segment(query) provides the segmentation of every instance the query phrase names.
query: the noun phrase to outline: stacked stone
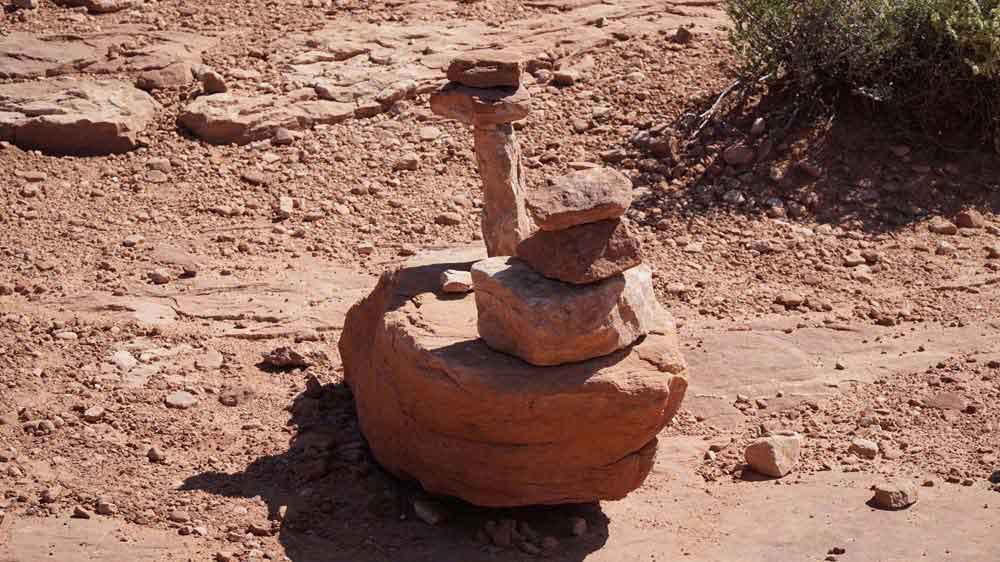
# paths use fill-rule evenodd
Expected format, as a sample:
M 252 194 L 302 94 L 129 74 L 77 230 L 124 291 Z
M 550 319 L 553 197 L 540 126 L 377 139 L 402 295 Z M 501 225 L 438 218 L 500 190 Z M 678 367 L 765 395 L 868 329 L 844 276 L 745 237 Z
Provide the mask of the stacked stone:
M 520 150 L 512 124 L 527 117 L 530 110 L 530 95 L 522 83 L 524 65 L 518 54 L 499 51 L 479 51 L 468 56 L 454 59 L 447 70 L 448 84 L 433 94 L 430 101 L 432 111 L 441 116 L 457 120 L 473 127 L 475 152 L 484 190 L 483 236 L 489 256 L 514 255 L 518 244 L 531 233 L 534 228 L 525 207 L 525 191 Z
M 642 264 L 639 245 L 621 216 L 631 204 L 631 182 L 622 174 L 605 168 L 574 172 L 528 195 L 525 190 L 518 146 L 511 123 L 528 115 L 528 95 L 521 84 L 522 65 L 514 55 L 481 52 L 474 58 L 455 60 L 447 71 L 450 82 L 431 97 L 434 112 L 472 125 L 484 191 L 483 232 L 489 258 L 482 259 L 482 247 L 451 249 L 416 256 L 383 275 L 373 292 L 349 310 L 339 344 L 346 379 L 354 394 L 361 427 L 376 458 L 390 473 L 418 480 L 428 492 L 453 495 L 475 504 L 496 507 L 587 502 L 622 498 L 641 484 L 655 463 L 658 433 L 678 411 L 687 387 L 686 368 L 670 315 L 656 302 L 649 268 Z M 469 269 L 475 296 L 467 294 Z
M 516 257 L 491 258 L 475 264 L 472 269 L 480 337 L 490 346 L 541 367 L 589 360 L 622 350 L 652 331 L 671 325 L 670 318 L 655 299 L 650 268 L 642 263 L 639 243 L 621 217 L 631 203 L 631 181 L 615 170 L 598 168 L 571 173 L 532 193 L 527 204 L 539 230 L 522 241 L 516 249 Z

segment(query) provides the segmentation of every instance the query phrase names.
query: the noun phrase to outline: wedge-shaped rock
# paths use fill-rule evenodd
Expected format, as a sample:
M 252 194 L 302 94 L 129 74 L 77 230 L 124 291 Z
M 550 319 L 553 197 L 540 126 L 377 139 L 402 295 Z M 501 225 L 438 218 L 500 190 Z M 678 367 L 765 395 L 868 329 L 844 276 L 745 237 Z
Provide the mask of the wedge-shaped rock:
M 471 269 L 479 316 L 478 323 L 480 337 L 492 348 L 511 354 L 535 365 L 546 366 L 582 361 L 609 354 L 629 346 L 648 333 L 669 324 L 669 316 L 656 300 L 652 284 L 652 275 L 648 266 L 640 266 L 603 281 L 587 285 L 571 285 L 544 277 L 516 258 L 497 257 L 477 262 Z
M 25 149 L 35 149 L 49 154 L 64 155 L 103 155 L 129 151 L 137 146 L 137 135 L 147 127 L 154 118 L 159 105 L 151 96 L 127 83 L 112 80 L 96 81 L 53 80 L 0 85 L 0 140 L 5 140 Z
M 474 504 L 497 507 L 620 499 L 642 483 L 654 463 L 657 435 L 679 409 L 686 389 L 685 367 L 672 326 L 651 334 L 636 346 L 594 360 L 555 367 L 537 367 L 487 347 L 477 336 L 475 298 L 437 295 L 443 270 L 465 269 L 482 256 L 482 248 L 418 256 L 395 271 L 385 273 L 374 291 L 348 312 L 339 344 L 346 376 L 356 402 L 361 428 L 379 464 L 400 477 L 415 479 L 430 493 L 456 496 Z
M 574 284 L 586 284 L 608 279 L 642 263 L 640 243 L 630 232 L 626 224 L 619 219 L 581 225 L 558 231 L 537 231 L 518 245 L 516 255 L 537 272 L 549 278 Z
M 544 230 L 560 230 L 583 224 L 621 217 L 632 203 L 632 184 L 630 179 L 618 171 L 608 168 L 593 168 L 573 172 L 557 178 L 549 185 L 535 189 L 528 194 L 528 206 L 538 227 Z
M 344 121 L 352 117 L 356 109 L 354 104 L 315 99 L 315 93 L 283 96 L 264 95 L 250 97 L 227 93 L 200 96 L 184 108 L 178 119 L 179 123 L 203 140 L 216 144 L 243 144 L 271 138 L 276 129 L 301 130 L 311 128 L 318 124 L 332 124 Z
M 488 89 L 472 88 L 451 82 L 440 89 L 431 96 L 430 104 L 433 112 L 444 117 L 480 127 L 506 124 L 526 118 L 530 111 L 530 95 L 526 88 L 494 88 Z
M 452 60 L 447 70 L 447 79 L 469 87 L 480 88 L 510 87 L 515 88 L 520 86 L 524 68 L 523 55 L 515 52 L 489 50 L 469 52 L 459 56 Z

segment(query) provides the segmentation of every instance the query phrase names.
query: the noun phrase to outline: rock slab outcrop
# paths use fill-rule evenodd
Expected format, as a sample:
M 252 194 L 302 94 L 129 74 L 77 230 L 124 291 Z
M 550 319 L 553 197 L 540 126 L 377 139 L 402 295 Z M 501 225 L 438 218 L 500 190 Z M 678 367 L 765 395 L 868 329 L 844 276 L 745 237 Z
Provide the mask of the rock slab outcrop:
M 126 152 L 139 146 L 137 137 L 153 120 L 160 106 L 151 96 L 127 83 L 114 80 L 59 80 L 0 85 L 0 139 L 10 142 L 24 149 L 35 149 L 49 154 L 90 156 Z
M 397 270 L 385 273 L 372 293 L 349 310 L 339 344 L 347 381 L 355 396 L 361 426 L 376 458 L 385 468 L 402 477 L 416 479 L 428 492 L 456 496 L 474 504 L 496 507 L 619 499 L 640 485 L 652 467 L 659 432 L 678 410 L 687 386 L 684 362 L 673 330 L 652 333 L 633 347 L 594 360 L 555 367 L 537 367 L 490 348 L 478 337 L 474 297 L 438 296 L 441 274 L 448 269 L 465 269 L 482 256 L 481 249 L 471 248 L 418 256 Z

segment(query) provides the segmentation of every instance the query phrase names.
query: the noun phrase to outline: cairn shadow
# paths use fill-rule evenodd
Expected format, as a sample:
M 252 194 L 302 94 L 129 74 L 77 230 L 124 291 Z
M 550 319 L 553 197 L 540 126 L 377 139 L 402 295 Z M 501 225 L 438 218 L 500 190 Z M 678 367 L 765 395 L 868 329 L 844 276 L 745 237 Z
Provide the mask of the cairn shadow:
M 351 390 L 342 383 L 321 384 L 311 376 L 305 391 L 293 398 L 288 426 L 292 434 L 287 451 L 254 459 L 243 472 L 229 473 L 209 471 L 186 478 L 180 490 L 198 490 L 223 497 L 260 498 L 267 506 L 272 529 L 286 557 L 293 562 L 455 562 L 536 560 L 541 556 L 549 560 L 578 562 L 605 545 L 608 538 L 608 519 L 597 503 L 591 504 L 500 509 L 477 507 L 453 498 L 430 497 L 415 483 L 398 479 L 379 467 L 360 433 Z M 487 522 L 506 519 L 525 523 L 541 537 L 554 537 L 560 542 L 553 550 L 533 554 L 515 544 L 503 549 L 492 544 L 481 532 Z M 434 526 L 424 522 L 414 511 L 414 499 L 432 499 L 447 515 L 447 520 Z M 581 516 L 587 521 L 588 531 L 580 537 L 572 534 L 572 519 Z
M 839 225 L 874 234 L 889 233 L 909 228 L 934 216 L 952 217 L 966 209 L 1000 213 L 1000 159 L 987 145 L 970 143 L 960 129 L 935 136 L 899 125 L 876 104 L 857 95 L 847 96 L 814 116 L 792 110 L 791 94 L 776 88 L 759 96 L 730 95 L 706 120 L 701 117 L 717 102 L 718 94 L 694 99 L 679 117 L 645 131 L 626 141 L 629 151 L 637 151 L 640 162 L 635 208 L 649 212 L 641 222 L 652 226 L 665 218 L 691 219 L 728 213 L 750 217 L 766 217 Z M 750 162 L 729 164 L 723 155 L 727 147 L 742 145 L 754 150 Z M 760 118 L 765 129 L 755 135 L 754 124 Z

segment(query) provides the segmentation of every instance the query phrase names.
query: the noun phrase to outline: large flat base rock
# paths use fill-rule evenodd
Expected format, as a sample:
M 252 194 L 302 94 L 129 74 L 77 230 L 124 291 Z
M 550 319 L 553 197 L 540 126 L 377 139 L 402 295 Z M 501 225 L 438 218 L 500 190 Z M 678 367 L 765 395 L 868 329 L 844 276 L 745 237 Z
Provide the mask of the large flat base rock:
M 159 105 L 151 96 L 127 83 L 113 80 L 55 80 L 51 81 L 0 85 L 0 140 L 5 140 L 25 149 L 36 149 L 50 154 L 97 155 L 126 152 L 137 147 L 137 135 L 153 121 Z
M 656 436 L 678 410 L 686 388 L 685 365 L 672 329 L 651 334 L 632 348 L 586 362 L 554 367 L 537 367 L 489 348 L 478 337 L 474 297 L 436 294 L 441 273 L 448 269 L 469 269 L 482 249 L 442 251 L 413 259 L 398 270 L 385 273 L 374 291 L 349 311 L 339 345 L 347 381 L 355 395 L 361 427 L 378 461 L 394 474 L 418 480 L 429 492 L 456 496 L 475 504 L 489 506 L 573 503 L 621 498 L 640 485 L 650 470 L 657 446 Z
M 672 332 L 674 324 L 668 313 L 657 302 L 653 289 L 651 272 L 648 266 L 640 266 L 600 282 L 586 285 L 573 285 L 545 278 L 518 258 L 498 257 L 479 262 L 472 267 L 472 275 L 478 312 L 478 328 L 480 337 L 493 348 L 516 356 L 536 365 L 544 366 L 583 361 L 608 354 L 627 347 L 646 334 L 657 330 Z

